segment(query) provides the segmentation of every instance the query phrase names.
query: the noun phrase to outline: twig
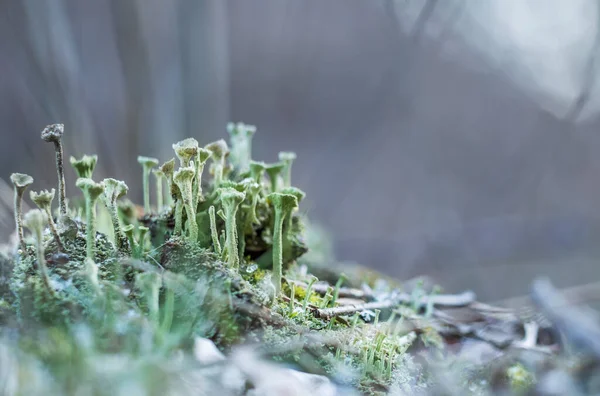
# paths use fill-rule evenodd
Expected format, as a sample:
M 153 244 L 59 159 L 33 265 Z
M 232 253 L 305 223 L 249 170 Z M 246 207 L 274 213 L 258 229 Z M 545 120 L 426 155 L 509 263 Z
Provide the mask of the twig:
M 338 298 L 350 298 L 368 300 L 372 300 L 374 296 L 370 293 L 360 289 L 341 287 L 339 290 Z M 315 283 L 311 289 L 312 291 L 322 295 L 325 295 L 333 286 L 326 283 Z M 289 283 L 301 288 L 306 289 L 308 285 L 304 282 L 293 280 L 287 280 Z
M 373 299 L 373 295 L 364 291 L 359 289 L 341 287 L 339 290 L 338 298 L 349 298 L 370 300 Z M 318 283 L 318 284 L 313 285 L 312 290 L 324 296 L 331 287 L 330 285 Z
M 313 310 L 313 314 L 318 318 L 326 320 L 342 315 L 347 315 L 366 310 L 374 310 L 378 309 L 380 310 L 392 308 L 400 304 L 397 300 L 385 300 L 387 301 L 365 303 L 363 304 L 352 305 L 330 308 Z
M 476 296 L 474 292 L 470 291 L 466 291 L 458 294 L 442 294 L 423 297 L 420 303 L 424 305 L 430 302 L 437 307 L 461 307 L 469 305 L 475 302 Z
M 381 310 L 393 308 L 399 305 L 411 302 L 411 298 L 409 294 L 402 293 L 393 299 L 364 303 L 324 309 L 318 309 L 313 311 L 316 317 L 323 319 L 330 319 L 337 316 L 352 314 L 356 312 L 360 312 L 366 310 Z M 424 306 L 429 303 L 436 307 L 460 307 L 467 306 L 475 301 L 475 294 L 471 291 L 467 291 L 462 293 L 454 295 L 435 295 L 423 297 L 419 302 L 419 306 Z

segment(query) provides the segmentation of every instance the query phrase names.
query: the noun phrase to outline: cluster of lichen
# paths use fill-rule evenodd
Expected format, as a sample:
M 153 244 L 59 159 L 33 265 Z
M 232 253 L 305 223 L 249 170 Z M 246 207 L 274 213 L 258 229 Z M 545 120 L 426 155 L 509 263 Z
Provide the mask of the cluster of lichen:
M 198 335 L 207 336 L 223 346 L 253 338 L 257 333 L 241 331 L 257 328 L 264 333 L 271 326 L 234 309 L 233 300 L 265 308 L 273 315 L 279 315 L 288 325 L 271 330 L 272 339 L 288 345 L 295 326 L 337 334 L 338 346 L 326 348 L 319 362 L 330 371 L 341 365 L 358 371 L 353 383 L 359 384 L 371 378 L 390 383 L 393 371 L 400 369 L 402 356 L 415 339 L 396 325 L 393 315 L 385 324 L 379 323 L 379 312 L 321 319 L 314 315 L 314 309 L 336 308 L 344 276 L 324 294 L 314 293 L 315 276 L 299 271 L 291 264 L 307 250 L 303 240 L 303 223 L 297 209 L 305 194 L 292 184 L 292 165 L 297 155 L 291 152 L 280 152 L 279 161 L 269 164 L 253 160 L 251 150 L 255 127 L 240 123 L 227 125 L 231 144 L 221 140 L 201 146 L 195 138 L 188 138 L 172 145 L 175 157 L 161 164 L 158 159 L 140 156 L 144 208 L 136 207 L 124 198 L 129 191 L 125 182 L 111 178 L 93 180 L 98 157 L 94 154 L 69 159 L 78 177 L 74 184 L 81 190 L 85 202 L 79 207 L 67 204 L 62 141 L 64 129 L 61 124 L 49 125 L 42 133 L 42 139 L 55 145 L 58 187 L 49 191 L 31 192 L 30 198 L 40 208 L 22 215 L 22 201 L 33 180 L 29 175 L 15 174 L 11 177 L 15 190 L 15 219 L 19 243 L 10 286 L 14 300 L 8 301 L 21 323 L 40 322 L 69 331 L 73 322 L 92 327 L 107 349 L 128 343 L 137 351 L 140 341 L 127 341 L 145 334 L 164 353 Z M 108 235 L 99 231 L 98 208 L 112 226 Z M 58 190 L 58 211 L 52 206 Z M 23 231 L 24 226 L 31 230 L 32 240 Z
M 204 263 L 220 263 L 234 274 L 259 266 L 270 274 L 266 293 L 271 301 L 281 292 L 283 269 L 306 250 L 301 238 L 302 226 L 295 212 L 305 193 L 291 185 L 291 169 L 295 154 L 288 152 L 280 152 L 280 162 L 269 164 L 252 160 L 251 144 L 256 127 L 240 123 L 227 125 L 231 147 L 222 139 L 202 147 L 195 138 L 189 138 L 173 144 L 175 157 L 159 166 L 158 159 L 140 156 L 144 202 L 143 212 L 133 208 L 122 199 L 129 191 L 125 182 L 110 178 L 99 181 L 92 179 L 98 159 L 97 155 L 85 155 L 80 158 L 70 157 L 70 162 L 78 177 L 75 183 L 85 197 L 83 206 L 68 208 L 67 201 L 62 139 L 65 127 L 61 124 L 48 125 L 41 133 L 42 140 L 54 144 L 58 179 L 58 211 L 54 214 L 52 205 L 57 190 L 31 192 L 30 198 L 40 208 L 23 215 L 21 209 L 26 190 L 33 182 L 33 178 L 23 174 L 13 174 L 11 178 L 15 192 L 15 219 L 19 248 L 17 252 L 11 288 L 16 297 L 14 305 L 22 320 L 26 316 L 52 322 L 56 316 L 68 321 L 76 311 L 85 311 L 85 303 L 77 301 L 82 291 L 100 292 L 100 282 L 118 279 L 132 281 L 144 279 L 138 272 L 123 268 L 121 260 L 134 259 L 148 262 L 157 270 L 172 270 L 183 275 L 197 277 Z M 98 202 L 103 202 L 112 224 L 112 238 L 98 231 Z M 150 198 L 151 173 L 155 175 L 156 195 L 153 205 Z M 164 292 L 165 287 L 155 281 L 152 297 Z M 199 253 L 194 258 L 178 256 L 178 251 Z M 34 239 L 25 238 L 24 226 L 30 229 Z M 149 306 L 151 316 L 156 314 L 156 301 Z M 211 259 L 198 261 L 197 257 L 208 255 Z M 259 282 L 264 292 L 265 282 Z

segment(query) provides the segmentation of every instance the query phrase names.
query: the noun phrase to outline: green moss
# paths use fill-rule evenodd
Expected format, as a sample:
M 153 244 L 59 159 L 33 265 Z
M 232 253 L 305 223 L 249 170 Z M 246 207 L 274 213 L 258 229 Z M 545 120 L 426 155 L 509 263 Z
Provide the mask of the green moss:
M 509 381 L 512 391 L 516 394 L 527 394 L 531 387 L 536 384 L 536 379 L 533 373 L 520 363 L 516 363 L 508 368 L 506 371 L 506 375 Z
M 57 224 L 62 250 L 50 232 L 45 232 L 43 243 L 51 287 L 49 292 L 39 275 L 34 246 L 25 238 L 20 256 L 0 255 L 0 323 L 18 322 L 21 349 L 32 356 L 58 385 L 48 390 L 48 394 L 117 394 L 115 377 L 101 378 L 93 372 L 101 364 L 95 359 L 119 356 L 125 363 L 119 373 L 129 381 L 134 372 L 143 378 L 142 388 L 151 387 L 158 395 L 167 393 L 167 368 L 171 369 L 174 355 L 190 354 L 196 336 L 211 338 L 221 349 L 258 340 L 266 357 L 309 367 L 309 371 L 338 376 L 340 364 L 359 374 L 345 382 L 371 394 L 394 383 L 394 376 L 406 374 L 406 351 L 417 335 L 395 334 L 384 322 L 364 324 L 358 315 L 325 320 L 316 317 L 313 309 L 337 306 L 337 292 L 342 285 L 339 271 L 332 269 L 321 278 L 337 286 L 324 296 L 316 292 L 309 293 L 298 284 L 314 282 L 317 261 L 328 266 L 335 261 L 323 236 L 305 227 L 305 219 L 296 208 L 305 194 L 291 185 L 291 161 L 296 157 L 291 153 L 282 153 L 280 159 L 285 162 L 269 165 L 251 160 L 248 133 L 245 140 L 232 142 L 231 159 L 225 141 L 217 141 L 202 149 L 194 139 L 187 139 L 174 147 L 183 171 L 173 159 L 160 168 L 157 181 L 168 180 L 171 201 L 158 200 L 158 211 L 151 210 L 148 189 L 148 171 L 159 161 L 143 157 L 144 210 L 129 201 L 115 201 L 121 194 L 106 193 L 106 200 L 111 210 L 109 231 L 116 236 L 117 250 L 113 239 L 76 216 L 63 216 Z M 373 286 L 382 277 L 374 272 L 349 271 L 344 287 L 362 287 L 363 283 Z M 425 345 L 442 346 L 439 333 L 427 329 L 420 336 Z M 318 248 L 302 262 L 308 269 L 297 263 L 308 250 L 307 241 Z M 95 382 L 106 386 L 99 391 L 78 388 Z M 72 200 L 72 213 L 83 213 L 81 203 Z M 202 169 L 210 154 L 212 176 Z M 241 132 L 230 128 L 232 139 L 238 139 Z M 403 307 L 411 316 L 418 315 L 412 307 Z M 118 237 L 125 232 L 135 244 Z M 107 184 L 115 186 L 119 183 L 107 178 Z M 389 281 L 390 288 L 399 286 Z

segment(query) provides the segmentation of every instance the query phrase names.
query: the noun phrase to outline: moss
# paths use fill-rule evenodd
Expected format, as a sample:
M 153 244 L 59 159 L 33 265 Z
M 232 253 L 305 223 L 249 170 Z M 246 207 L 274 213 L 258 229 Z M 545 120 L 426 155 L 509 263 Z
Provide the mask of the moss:
M 159 367 L 172 367 L 172 356 L 189 353 L 195 337 L 208 337 L 223 350 L 246 342 L 261 341 L 261 353 L 269 358 L 294 364 L 326 375 L 339 375 L 339 365 L 359 373 L 344 382 L 373 395 L 398 381 L 395 377 L 408 375 L 406 351 L 416 341 L 416 333 L 396 334 L 384 322 L 364 324 L 357 315 L 338 317 L 330 321 L 317 318 L 313 308 L 335 307 L 342 282 L 324 238 L 305 226 L 305 218 L 295 209 L 305 195 L 291 184 L 292 153 L 281 153 L 282 162 L 270 165 L 251 160 L 250 141 L 253 129 L 240 124 L 229 129 L 233 139 L 231 157 L 224 141 L 217 141 L 202 149 L 194 139 L 186 139 L 175 146 L 179 164 L 172 160 L 164 164 L 157 174 L 159 197 L 162 192 L 162 177 L 169 185 L 168 201 L 158 200 L 158 211 L 151 210 L 148 189 L 148 173 L 159 161 L 143 157 L 144 209 L 128 201 L 116 201 L 121 194 L 106 192 L 106 201 L 111 210 L 112 231 L 117 237 L 117 247 L 105 233 L 95 231 L 91 215 L 85 220 L 63 216 L 56 226 L 63 249 L 47 230 L 42 236 L 51 287 L 50 292 L 39 275 L 35 248 L 25 238 L 22 251 L 17 257 L 0 256 L 0 324 L 17 318 L 22 350 L 35 357 L 58 385 L 56 393 L 82 393 L 78 386 L 95 379 L 91 364 L 97 356 L 124 357 L 128 380 L 131 372 L 145 372 L 144 388 L 163 381 L 155 391 L 167 388 L 165 372 Z M 322 279 L 338 286 L 327 294 L 309 293 L 295 282 L 315 282 L 316 262 L 325 263 Z M 374 286 L 382 277 L 376 273 L 349 269 L 343 283 L 345 287 Z M 424 344 L 440 347 L 443 340 L 433 328 L 426 328 L 419 337 Z M 298 264 L 309 246 L 324 245 Z M 202 169 L 210 154 L 212 178 Z M 82 213 L 80 204 L 72 200 L 72 213 Z M 408 305 L 403 312 L 423 318 Z M 106 186 L 125 186 L 112 179 L 107 179 Z M 130 242 L 118 237 L 119 231 L 127 231 Z M 9 282 L 1 274 L 13 267 Z M 119 393 L 107 388 L 97 394 Z M 390 290 L 399 285 L 389 282 Z M 90 240 L 96 247 L 90 251 Z
M 531 387 L 536 384 L 536 379 L 533 373 L 520 363 L 516 363 L 508 368 L 506 371 L 506 375 L 512 390 L 515 394 L 527 394 Z

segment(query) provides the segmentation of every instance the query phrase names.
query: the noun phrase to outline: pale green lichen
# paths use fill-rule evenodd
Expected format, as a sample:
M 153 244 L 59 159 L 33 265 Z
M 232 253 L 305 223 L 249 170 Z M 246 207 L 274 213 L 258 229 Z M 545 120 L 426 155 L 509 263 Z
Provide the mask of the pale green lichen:
M 198 154 L 199 146 L 198 141 L 193 138 L 188 138 L 176 143 L 172 146 L 180 162 L 180 167 L 188 167 L 191 160 Z
M 218 141 L 201 148 L 195 139 L 187 139 L 173 145 L 181 167 L 177 169 L 173 158 L 154 171 L 157 189 L 156 212 L 150 207 L 148 174 L 159 161 L 140 157 L 144 172 L 144 211 L 127 200 L 120 200 L 128 190 L 123 182 L 109 178 L 98 184 L 89 179 L 79 179 L 76 183 L 86 195 L 86 219 L 64 217 L 58 228 L 64 247 L 54 238 L 51 225 L 36 218 L 39 213 L 27 216 L 36 241 L 35 246 L 24 245 L 13 264 L 15 268 L 10 283 L 10 294 L 15 298 L 7 305 L 22 329 L 39 328 L 39 324 L 48 325 L 60 332 L 50 338 L 61 347 L 49 348 L 46 341 L 37 349 L 25 330 L 19 330 L 20 341 L 35 358 L 43 357 L 42 365 L 49 376 L 47 393 L 58 394 L 84 393 L 105 394 L 127 394 L 115 384 L 115 376 L 105 373 L 102 379 L 107 389 L 97 390 L 87 381 L 95 376 L 90 368 L 103 366 L 97 359 L 113 359 L 118 355 L 127 357 L 121 371 L 128 373 L 121 377 L 131 381 L 131 373 L 156 362 L 142 383 L 155 393 L 165 394 L 173 390 L 152 376 L 165 373 L 158 367 L 169 367 L 188 353 L 195 336 L 209 337 L 221 348 L 227 349 L 241 342 L 261 341 L 265 351 L 274 346 L 288 350 L 273 357 L 298 363 L 305 361 L 304 350 L 310 348 L 316 368 L 336 376 L 340 364 L 357 374 L 345 382 L 367 393 L 378 387 L 394 386 L 397 376 L 406 374 L 404 354 L 417 337 L 415 333 L 405 334 L 397 316 L 386 319 L 387 312 L 371 312 L 344 315 L 328 319 L 315 314 L 318 309 L 340 308 L 342 286 L 359 285 L 356 277 L 332 277 L 328 281 L 337 283 L 324 289 L 311 274 L 312 262 L 295 263 L 304 250 L 304 216 L 296 211 L 305 194 L 291 184 L 291 168 L 295 155 L 288 152 L 280 153 L 279 163 L 269 165 L 251 160 L 251 139 L 256 129 L 243 123 L 228 126 L 231 137 L 231 155 L 224 141 Z M 107 235 L 97 231 L 95 208 L 98 195 L 102 193 L 113 227 L 116 249 Z M 84 342 L 72 334 L 75 322 L 87 326 L 92 335 Z M 32 195 L 41 207 L 52 207 L 51 191 Z M 419 340 L 426 343 L 440 334 L 423 325 Z M 6 295 L 0 283 L 0 323 L 3 317 Z M 163 198 L 163 177 L 169 185 L 168 203 Z M 208 159 L 212 160 L 211 175 L 203 170 Z M 316 343 L 307 334 L 326 336 Z M 91 176 L 93 165 L 79 171 Z M 406 306 L 407 313 L 428 319 Z M 74 384 L 56 391 L 54 384 Z M 421 307 L 421 296 L 415 294 L 414 303 Z M 67 366 L 72 367 L 67 375 L 58 373 Z
M 214 178 L 213 183 L 216 188 L 220 187 L 220 185 L 223 180 L 225 164 L 225 157 L 229 154 L 229 149 L 227 143 L 223 139 L 210 143 L 204 147 L 205 149 L 211 152 L 211 156 L 213 163 L 213 172 Z
M 55 149 L 55 158 L 58 177 L 58 188 L 59 196 L 58 200 L 60 217 L 67 216 L 66 192 L 64 172 L 62 137 L 64 132 L 64 124 L 51 124 L 44 128 L 41 133 L 41 139 L 54 145 Z
M 245 198 L 245 193 L 240 192 L 230 187 L 219 189 L 219 198 L 224 210 L 225 216 L 226 234 L 225 253 L 226 251 L 229 266 L 233 268 L 238 268 L 240 261 L 238 251 L 237 230 L 236 217 L 239 205 L 242 203 Z
M 211 237 L 213 245 L 215 252 L 218 256 L 221 256 L 222 252 L 217 229 L 215 214 L 215 207 L 211 205 L 209 209 L 209 214 L 211 233 Z
M 286 166 L 282 163 L 275 163 L 266 165 L 265 170 L 269 177 L 271 186 L 271 192 L 278 192 L 279 187 L 280 183 L 280 175 Z
M 36 252 L 37 254 L 36 259 L 39 273 L 44 285 L 49 293 L 53 293 L 53 289 L 50 284 L 50 280 L 46 263 L 44 251 L 43 231 L 47 220 L 47 218 L 44 212 L 40 210 L 31 210 L 24 216 L 24 224 L 31 230 L 35 237 L 36 245 Z
M 165 179 L 165 175 L 163 171 L 159 169 L 153 169 L 152 172 L 155 178 L 156 190 L 156 202 L 157 212 L 160 213 L 164 206 L 163 180 Z
M 85 197 L 86 207 L 86 246 L 87 258 L 93 260 L 96 250 L 96 207 L 97 201 L 104 191 L 104 183 L 97 183 L 90 179 L 84 178 L 79 178 L 76 183 L 76 186 L 82 190 Z
M 250 161 L 249 167 L 251 176 L 257 184 L 262 185 L 262 181 L 265 170 L 267 165 L 263 162 L 259 161 Z
M 211 155 L 211 153 L 208 149 L 200 148 L 199 147 L 195 162 L 196 166 L 196 176 L 194 180 L 193 189 L 193 197 L 194 205 L 197 206 L 200 202 L 204 201 L 204 198 L 202 188 L 202 177 L 206 162 L 207 162 Z
M 26 247 L 25 245 L 23 231 L 22 216 L 22 202 L 23 196 L 27 187 L 33 183 L 33 178 L 29 175 L 18 173 L 13 173 L 10 178 L 13 184 L 14 188 L 14 215 L 19 246 L 24 252 Z
M 295 196 L 273 192 L 268 197 L 269 202 L 271 203 L 274 209 L 275 213 L 273 233 L 273 283 L 278 294 L 281 290 L 281 284 L 283 265 L 283 237 L 282 233 L 283 223 L 286 217 L 287 216 L 291 216 L 291 211 L 299 205 Z
M 252 139 L 256 131 L 256 127 L 252 125 L 248 125 L 243 123 L 229 123 L 227 126 L 227 130 L 230 135 L 231 150 L 230 161 L 236 167 L 240 173 L 248 170 L 252 155 Z
M 127 194 L 128 190 L 128 186 L 122 181 L 110 178 L 108 178 L 103 181 L 104 185 L 103 200 L 106 207 L 110 214 L 116 246 L 121 253 L 126 253 L 128 248 L 127 243 L 127 239 L 123 232 L 120 222 L 118 212 L 118 200 Z
M 74 169 L 79 179 L 80 178 L 84 178 L 91 179 L 96 166 L 97 165 L 98 157 L 97 155 L 84 155 L 79 159 L 72 156 L 70 158 L 70 163 Z
M 151 209 L 150 202 L 150 188 L 149 183 L 150 173 L 152 169 L 158 165 L 159 161 L 155 158 L 148 157 L 142 156 L 138 156 L 138 163 L 142 166 L 143 172 L 143 187 L 144 205 L 144 209 L 146 213 L 150 213 Z
M 169 193 L 166 201 L 170 204 L 172 203 L 176 194 L 177 193 L 173 190 L 177 188 L 173 183 L 173 176 L 175 169 L 175 160 L 174 158 L 161 165 L 159 169 L 163 173 L 165 178 L 167 181 Z
M 292 152 L 280 152 L 278 155 L 279 161 L 284 164 L 284 168 L 282 172 L 283 174 L 283 183 L 284 187 L 288 187 L 292 186 L 291 178 L 292 176 L 292 166 L 294 161 L 297 157 L 296 153 Z
M 193 162 L 190 167 L 181 168 L 174 173 L 173 180 L 181 193 L 182 202 L 187 214 L 187 220 L 188 236 L 191 242 L 196 242 L 198 238 L 198 226 L 196 220 L 196 209 L 194 203 L 193 186 L 193 182 L 195 175 L 195 168 Z
M 55 189 L 49 190 L 51 191 L 45 190 L 38 192 L 30 191 L 30 199 L 46 214 L 51 232 L 59 249 L 64 251 L 64 247 L 52 216 L 52 203 L 54 199 L 55 195 Z

